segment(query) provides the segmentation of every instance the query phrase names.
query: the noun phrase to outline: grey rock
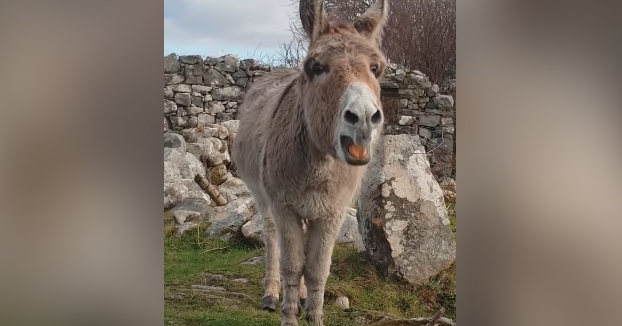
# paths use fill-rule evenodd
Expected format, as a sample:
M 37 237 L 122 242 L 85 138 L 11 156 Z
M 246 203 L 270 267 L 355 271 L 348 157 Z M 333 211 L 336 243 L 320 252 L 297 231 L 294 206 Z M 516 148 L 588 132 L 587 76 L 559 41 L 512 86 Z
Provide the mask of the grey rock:
M 217 130 L 217 134 L 218 135 L 214 136 L 222 140 L 227 139 L 229 132 L 228 128 L 221 124 L 215 124 L 208 126 Z
M 177 93 L 175 96 L 175 102 L 179 105 L 185 106 L 189 106 L 191 103 L 191 95 L 188 93 Z
M 336 243 L 347 244 L 353 245 L 357 250 L 361 251 L 365 250 L 361 235 L 358 229 L 358 224 L 356 214 L 356 210 L 349 208 L 346 210 L 345 217 L 339 232 L 335 241 Z
M 253 210 L 254 210 L 251 198 L 242 198 L 229 202 L 223 206 L 212 206 L 204 216 L 204 219 L 209 220 L 211 223 L 205 232 L 205 236 L 227 240 L 231 238 L 231 237 L 240 232 L 240 228 L 251 218 L 254 213 Z
M 205 72 L 205 66 L 201 63 L 197 63 L 199 64 L 190 65 L 185 67 L 184 69 L 184 73 L 186 77 L 191 77 L 202 76 Z
M 209 93 L 212 89 L 211 87 L 200 85 L 191 85 L 191 88 L 192 92 L 201 93 L 199 94 L 205 95 Z
M 344 296 L 341 296 L 337 298 L 335 302 L 335 305 L 344 310 L 346 310 L 350 308 L 349 300 L 348 298 Z
M 185 55 L 179 57 L 179 61 L 184 64 L 191 65 L 192 65 L 203 62 L 203 59 L 198 55 Z
M 226 77 L 216 70 L 212 68 L 209 68 L 203 76 L 203 83 L 210 86 L 215 87 L 213 86 L 218 86 L 222 87 L 223 86 L 230 85 L 231 83 L 232 82 L 228 81 Z
M 201 106 L 195 106 L 194 103 L 192 105 L 186 108 L 187 113 L 192 116 L 195 116 L 203 112 L 203 107 Z M 191 127 L 196 127 L 197 121 L 194 126 Z
M 186 144 L 187 152 L 195 156 L 200 162 L 202 161 L 211 155 L 214 151 L 214 147 L 212 143 L 196 143 L 192 142 L 194 143 L 188 143 Z
M 184 81 L 185 79 L 184 75 L 178 73 L 176 74 L 164 74 L 164 85 L 167 86 L 171 85 L 178 84 Z
M 412 117 L 422 115 L 425 113 L 420 111 L 419 111 L 415 109 L 404 109 L 400 111 L 401 114 L 405 116 L 410 116 Z
M 384 79 L 380 81 L 380 87 L 384 89 L 398 89 L 399 87 L 398 83 L 394 81 L 386 79 Z
M 189 120 L 188 126 L 192 128 L 197 127 L 198 123 L 198 120 L 196 116 L 190 116 L 188 122 Z
M 201 111 L 203 111 L 203 105 L 204 105 L 203 101 L 203 97 L 201 96 L 192 96 L 191 103 L 195 106 L 201 107 Z
M 230 120 L 228 121 L 227 121 L 220 123 L 220 125 L 226 128 L 230 134 L 232 133 L 236 133 L 238 132 L 239 124 L 239 120 Z
M 207 126 L 211 124 L 215 123 L 215 116 L 207 114 L 198 114 L 197 119 L 198 117 L 198 127 L 202 127 Z
M 172 74 L 176 73 L 180 71 L 180 64 L 177 57 L 176 53 L 172 53 L 164 57 L 164 73 L 167 74 Z
M 450 117 L 441 117 L 441 122 L 440 122 L 442 126 L 447 126 L 454 125 L 454 120 Z
M 164 117 L 164 131 L 165 133 L 171 129 L 170 121 L 166 118 L 168 117 Z
M 448 110 L 452 109 L 454 104 L 453 97 L 449 95 L 440 95 L 440 94 L 433 98 L 433 102 L 436 103 L 437 107 L 444 110 Z
M 220 102 L 216 101 L 212 101 L 210 102 L 205 104 L 205 111 L 213 115 L 217 114 L 225 111 L 225 106 Z
M 170 90 L 164 90 L 164 98 L 170 98 L 168 99 L 174 98 L 174 92 Z
M 235 85 L 242 87 L 246 87 L 247 84 L 249 79 L 245 77 L 246 78 L 238 78 L 235 83 Z
M 409 100 L 405 98 L 401 98 L 398 105 L 398 109 L 403 109 L 408 107 L 409 101 Z
M 177 148 L 182 152 L 186 152 L 186 143 L 182 135 L 175 133 L 168 132 L 164 134 L 164 147 L 167 148 Z
M 443 192 L 431 171 L 428 159 L 419 153 L 424 152 L 418 136 L 402 135 L 385 135 L 379 150 L 379 158 L 370 162 L 367 173 L 363 179 L 358 204 L 359 229 L 368 254 L 380 273 L 413 284 L 420 284 L 450 266 L 456 259 L 456 245 L 443 199 Z
M 171 120 L 172 129 L 175 130 L 180 130 L 182 129 L 190 126 L 189 122 L 189 118 L 187 117 L 172 116 L 168 118 Z
M 182 224 L 188 221 L 199 221 L 202 217 L 209 209 L 210 201 L 203 198 L 198 198 L 188 197 L 183 200 L 173 208 L 169 211 L 173 216 L 178 224 Z
M 220 112 L 222 113 L 218 113 L 216 116 L 217 119 L 222 122 L 227 121 L 233 119 L 233 114 L 230 112 Z
M 435 127 L 440 124 L 440 116 L 434 115 L 423 115 L 418 117 L 418 124 L 424 126 L 431 127 Z
M 249 282 L 249 280 L 245 278 L 238 278 L 236 279 L 232 279 L 231 281 L 239 283 L 243 283 L 244 284 Z
M 439 92 L 439 88 L 438 85 L 434 84 L 435 85 L 431 85 L 431 87 L 427 90 L 427 94 L 429 97 L 433 97 L 434 96 Z
M 173 101 L 165 99 L 164 100 L 164 113 L 165 115 L 169 114 L 173 114 L 177 112 L 177 104 Z
M 417 103 L 427 103 L 431 100 L 430 99 L 429 97 L 422 97 L 417 99 Z
M 419 97 L 423 96 L 424 94 L 424 90 L 420 89 L 410 88 L 408 89 L 399 89 L 398 93 L 403 97 L 407 98 L 414 101 Z
M 176 93 L 191 93 L 192 90 L 191 85 L 185 84 L 176 84 L 178 85 L 174 85 L 170 86 L 171 90 Z
M 189 84 L 195 85 L 199 85 L 202 84 L 203 80 L 201 76 L 195 76 L 193 77 L 187 77 L 185 82 Z
M 239 70 L 234 73 L 231 74 L 232 77 L 236 79 L 239 78 L 246 78 L 247 76 L 246 72 L 242 70 Z
M 218 88 L 213 90 L 211 94 L 214 100 L 223 101 L 238 101 L 243 100 L 244 95 L 244 91 L 238 86 L 229 86 L 231 87 Z
M 251 219 L 242 226 L 241 231 L 244 238 L 254 243 L 262 245 L 264 244 L 263 231 L 263 219 L 260 214 L 255 214 Z
M 234 201 L 239 199 L 243 199 L 250 198 L 251 196 L 250 192 L 244 183 L 241 179 L 229 176 L 225 182 L 218 187 L 221 193 L 229 202 Z
M 253 59 L 245 59 L 239 62 L 239 68 L 245 70 L 249 70 L 254 66 L 256 65 L 256 61 Z
M 423 138 L 427 139 L 431 139 L 432 137 L 432 133 L 429 129 L 422 127 L 420 128 L 419 129 L 419 135 Z
M 211 66 L 213 66 L 222 61 L 224 60 L 221 58 L 206 57 L 205 61 L 204 59 L 204 64 Z
M 178 148 L 164 148 L 164 204 L 165 210 L 178 204 L 184 199 L 189 197 L 202 198 L 209 200 L 207 196 L 194 181 L 195 174 L 204 174 L 204 168 L 198 159 L 190 153 L 183 152 Z
M 218 165 L 224 164 L 228 164 L 230 161 L 230 155 L 228 151 L 227 151 L 223 153 L 218 151 L 215 151 L 206 157 L 205 156 L 206 162 L 208 167 L 214 167 Z
M 229 55 L 225 55 L 227 56 L 222 57 L 223 61 L 216 64 L 215 67 L 216 69 L 227 72 L 235 72 L 239 67 L 239 60 L 237 57 Z
M 398 122 L 398 124 L 402 126 L 406 126 L 413 125 L 416 119 L 414 118 L 416 117 L 408 116 L 400 116 L 400 118 Z

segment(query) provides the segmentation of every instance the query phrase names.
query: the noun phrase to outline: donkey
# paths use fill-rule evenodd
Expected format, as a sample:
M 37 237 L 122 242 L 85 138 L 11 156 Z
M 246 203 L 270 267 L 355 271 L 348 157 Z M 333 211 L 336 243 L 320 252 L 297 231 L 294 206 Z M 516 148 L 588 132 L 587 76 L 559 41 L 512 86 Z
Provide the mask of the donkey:
M 277 69 L 256 82 L 248 91 L 239 110 L 240 125 L 232 149 L 232 159 L 240 177 L 250 190 L 259 213 L 263 217 L 266 254 L 263 306 L 265 310 L 276 311 L 281 285 L 283 293 L 281 326 L 295 326 L 301 311 L 300 303 L 305 305 L 306 319 L 318 325 L 323 325 L 323 309 L 325 285 L 329 272 L 334 242 L 343 221 L 346 207 L 350 204 L 378 144 L 384 121 L 380 98 L 379 78 L 386 67 L 386 60 L 380 49 L 384 25 L 388 14 L 388 0 L 378 0 L 353 22 L 338 22 L 328 19 L 322 0 L 301 0 L 299 6 L 302 25 L 310 40 L 308 52 L 301 69 Z

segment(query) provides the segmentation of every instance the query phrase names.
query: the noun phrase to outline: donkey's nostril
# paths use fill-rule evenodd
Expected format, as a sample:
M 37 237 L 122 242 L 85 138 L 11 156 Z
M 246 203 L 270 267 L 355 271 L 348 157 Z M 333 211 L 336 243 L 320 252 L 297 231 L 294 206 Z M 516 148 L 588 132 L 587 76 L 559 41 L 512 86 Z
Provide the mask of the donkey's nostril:
M 357 115 L 351 112 L 350 110 L 346 110 L 344 116 L 344 121 L 350 124 L 355 124 L 357 123 L 359 119 Z
M 380 122 L 382 118 L 382 114 L 380 110 L 378 110 L 372 115 L 371 120 L 371 122 L 376 124 Z

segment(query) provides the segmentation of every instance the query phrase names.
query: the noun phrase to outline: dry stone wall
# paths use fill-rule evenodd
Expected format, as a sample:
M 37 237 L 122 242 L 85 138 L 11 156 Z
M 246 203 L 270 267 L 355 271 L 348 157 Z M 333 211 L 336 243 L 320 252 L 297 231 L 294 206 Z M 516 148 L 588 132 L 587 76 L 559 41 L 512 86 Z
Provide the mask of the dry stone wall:
M 164 131 L 178 131 L 198 127 L 208 127 L 216 123 L 237 119 L 237 109 L 244 99 L 244 95 L 256 78 L 278 68 L 260 64 L 251 59 L 241 60 L 232 54 L 216 58 L 194 55 L 178 56 L 174 53 L 164 57 Z M 423 73 L 398 67 L 388 67 L 381 81 L 383 98 L 392 98 L 397 101 L 397 105 L 383 104 L 388 122 L 384 132 L 392 134 L 406 133 L 419 135 L 428 153 L 432 172 L 443 182 L 449 178 L 455 179 L 455 109 L 453 96 L 440 93 L 438 86 L 431 83 Z

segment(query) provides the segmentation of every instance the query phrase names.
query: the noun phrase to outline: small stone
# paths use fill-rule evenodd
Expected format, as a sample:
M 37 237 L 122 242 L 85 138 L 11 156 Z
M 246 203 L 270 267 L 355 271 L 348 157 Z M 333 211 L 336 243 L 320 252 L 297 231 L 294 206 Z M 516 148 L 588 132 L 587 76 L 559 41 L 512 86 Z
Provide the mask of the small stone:
M 228 133 L 236 133 L 238 132 L 239 124 L 239 120 L 228 120 L 230 121 L 226 121 L 219 124 L 223 126 L 230 132 Z
M 441 125 L 443 126 L 447 126 L 454 125 L 453 119 L 450 117 L 442 117 L 441 120 Z
M 238 78 L 235 83 L 237 86 L 244 87 L 247 85 L 249 79 L 247 78 Z
M 191 85 L 187 84 L 178 84 L 176 85 L 172 85 L 171 88 L 172 91 L 178 93 L 191 93 L 192 90 Z
M 399 121 L 398 122 L 399 125 L 404 126 L 413 125 L 415 121 L 415 117 L 409 116 L 401 116 Z
M 210 202 L 202 198 L 187 198 L 177 205 L 170 211 L 178 224 L 182 224 L 187 221 L 196 221 L 200 220 L 203 215 L 207 212 Z
M 185 67 L 184 69 L 184 73 L 186 77 L 190 77 L 201 76 L 205 73 L 205 68 L 203 64 L 199 63 L 200 64 L 190 65 Z
M 228 79 L 219 72 L 213 68 L 209 68 L 203 76 L 203 82 L 205 85 L 214 86 L 223 86 L 232 84 Z
M 169 114 L 173 114 L 176 113 L 178 108 L 176 103 L 170 100 L 166 100 L 165 98 L 164 103 L 164 113 L 165 115 Z
M 175 96 L 175 102 L 179 105 L 185 106 L 189 106 L 191 103 L 191 97 L 189 93 L 177 93 Z
M 194 77 L 187 77 L 186 79 L 186 83 L 195 85 L 200 84 L 202 84 L 203 80 L 201 76 L 196 76 Z
M 172 53 L 164 57 L 164 73 L 167 74 L 171 74 L 176 73 L 180 71 L 180 64 L 177 57 L 175 53 Z
M 427 139 L 431 139 L 432 137 L 432 133 L 429 129 L 422 127 L 420 128 L 419 129 L 419 135 L 423 138 Z
M 216 101 L 212 101 L 210 102 L 205 104 L 205 111 L 209 113 L 215 115 L 217 114 L 225 111 L 225 106 L 220 102 Z
M 165 133 L 170 130 L 171 126 L 170 125 L 169 119 L 168 121 L 167 117 L 164 117 L 164 131 Z
M 427 94 L 429 97 L 433 97 L 434 96 L 439 92 L 439 88 L 438 85 L 434 84 L 428 89 Z
M 167 148 L 179 148 L 182 152 L 186 152 L 186 143 L 182 135 L 175 133 L 168 132 L 164 134 L 164 147 Z
M 164 98 L 174 98 L 174 93 L 173 91 L 165 90 L 164 93 Z
M 227 170 L 225 166 L 221 164 L 216 166 L 212 168 L 208 171 L 208 179 L 213 185 L 218 186 L 226 181 Z
M 448 110 L 452 109 L 454 104 L 453 97 L 449 95 L 437 95 L 437 96 L 433 98 L 433 102 L 437 104 L 437 107 L 441 109 Z
M 165 74 L 164 77 L 164 85 L 167 86 L 171 85 L 178 84 L 184 81 L 185 79 L 184 75 L 178 74 Z
M 407 108 L 409 103 L 408 99 L 404 98 L 401 98 L 399 102 L 398 109 L 402 109 Z
M 191 85 L 191 88 L 192 92 L 201 93 L 199 94 L 205 95 L 212 90 L 212 88 L 207 86 L 199 85 Z
M 195 116 L 199 114 L 199 113 L 203 113 L 203 107 L 201 106 L 195 106 L 193 102 L 193 105 L 190 106 L 186 108 L 187 113 L 191 116 Z M 197 122 L 198 124 L 198 121 Z
M 207 114 L 198 114 L 197 118 L 198 118 L 197 126 L 200 127 L 204 127 L 215 123 L 215 116 Z
M 203 110 L 203 104 L 204 106 L 203 97 L 201 96 L 192 96 L 192 101 L 191 99 L 192 104 L 196 106 L 201 107 L 201 110 Z
M 223 61 L 218 63 L 215 65 L 215 69 L 216 69 L 227 72 L 235 72 L 239 67 L 239 60 L 236 56 L 227 55 L 223 57 Z
M 172 129 L 176 130 L 180 130 L 184 128 L 189 126 L 189 121 L 188 117 L 171 116 L 170 118 L 172 126 Z
M 432 127 L 436 127 L 440 122 L 440 116 L 434 115 L 422 115 L 424 116 L 419 116 L 418 124 L 423 126 Z
M 218 113 L 216 116 L 217 119 L 222 122 L 227 121 L 233 119 L 233 114 L 230 112 L 220 112 L 222 113 Z
M 232 280 L 233 282 L 242 283 L 244 284 L 249 282 L 249 280 L 245 278 L 237 278 L 239 279 L 234 279 Z
M 206 57 L 205 61 L 204 59 L 204 64 L 211 66 L 213 66 L 217 64 L 218 62 L 222 61 L 221 59 L 217 58 L 210 57 Z
M 203 103 L 207 103 L 213 100 L 212 96 L 210 94 L 206 94 L 204 97 L 203 101 L 205 102 Z
M 261 256 L 259 256 L 251 258 L 246 261 L 241 263 L 243 265 L 255 265 L 264 264 L 265 262 L 265 255 Z
M 345 310 L 349 309 L 350 307 L 348 298 L 344 296 L 341 296 L 336 299 L 335 304 L 342 309 Z
M 196 63 L 200 63 L 204 60 L 198 55 L 185 55 L 179 57 L 179 61 L 184 64 L 191 65 L 198 64 Z

